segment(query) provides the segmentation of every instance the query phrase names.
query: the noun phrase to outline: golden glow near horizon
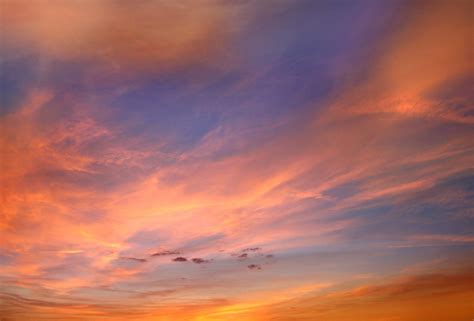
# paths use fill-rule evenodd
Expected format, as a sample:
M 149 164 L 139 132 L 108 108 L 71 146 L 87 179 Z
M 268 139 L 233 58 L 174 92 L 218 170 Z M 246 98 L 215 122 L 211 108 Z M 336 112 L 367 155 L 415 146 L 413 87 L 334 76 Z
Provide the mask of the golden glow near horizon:
M 0 5 L 0 321 L 101 320 L 198 320 L 287 321 L 291 320 L 458 321 L 474 319 L 473 211 L 474 117 L 472 89 L 472 1 L 381 2 L 285 1 L 222 2 L 213 0 L 172 2 L 156 1 L 1 0 Z

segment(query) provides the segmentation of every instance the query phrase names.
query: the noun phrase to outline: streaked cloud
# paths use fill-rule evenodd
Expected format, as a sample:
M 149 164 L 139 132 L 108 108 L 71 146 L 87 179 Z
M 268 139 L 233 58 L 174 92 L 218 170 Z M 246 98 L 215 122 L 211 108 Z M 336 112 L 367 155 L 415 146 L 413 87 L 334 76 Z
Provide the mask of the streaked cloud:
M 118 1 L 87 2 L 71 1 L 2 1 L 0 145 L 0 263 L 1 313 L 9 320 L 100 319 L 129 320 L 308 320 L 315 317 L 326 320 L 415 320 L 432 318 L 453 321 L 469 318 L 468 304 L 473 234 L 473 100 L 469 38 L 472 24 L 469 1 L 418 3 L 366 1 L 362 3 L 295 1 L 277 1 L 271 6 L 256 2 L 187 1 L 180 3 L 139 1 L 133 5 Z

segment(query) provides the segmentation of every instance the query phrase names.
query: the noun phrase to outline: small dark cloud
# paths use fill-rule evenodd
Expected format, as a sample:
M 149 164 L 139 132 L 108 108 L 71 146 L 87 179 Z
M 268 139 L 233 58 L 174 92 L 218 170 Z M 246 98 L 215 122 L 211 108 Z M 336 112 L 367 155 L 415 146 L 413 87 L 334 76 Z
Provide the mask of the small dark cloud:
M 142 263 L 147 262 L 147 260 L 145 259 L 140 258 L 128 257 L 120 257 L 120 259 L 127 260 L 129 260 Z
M 259 247 L 253 247 L 249 248 L 246 248 L 241 251 L 243 252 L 252 252 L 261 250 L 261 248 Z
M 246 259 L 248 256 L 248 254 L 246 253 L 242 253 L 244 254 L 239 255 L 238 258 Z
M 178 262 L 184 262 L 188 261 L 187 258 L 183 257 L 177 257 L 173 259 L 173 261 Z
M 269 254 L 264 257 L 268 258 L 274 258 L 274 255 L 273 254 Z
M 177 255 L 182 254 L 178 251 L 172 251 L 164 250 L 166 251 L 162 251 L 156 252 L 150 255 L 150 256 L 154 257 L 152 256 L 160 256 L 173 255 Z
M 210 260 L 199 258 L 194 258 L 193 257 L 192 262 L 197 264 L 208 263 L 210 262 Z
M 249 269 L 254 270 L 261 270 L 261 266 L 257 264 L 251 264 L 247 266 Z

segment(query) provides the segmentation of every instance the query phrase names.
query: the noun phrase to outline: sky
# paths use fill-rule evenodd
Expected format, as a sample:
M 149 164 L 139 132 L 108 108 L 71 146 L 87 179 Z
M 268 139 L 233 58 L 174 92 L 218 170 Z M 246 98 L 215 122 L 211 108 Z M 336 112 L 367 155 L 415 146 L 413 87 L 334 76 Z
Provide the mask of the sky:
M 354 321 L 464 321 L 474 318 L 474 131 L 472 0 L 391 1 L 300 0 L 238 1 L 0 0 L 0 321 L 153 321 L 170 320 L 205 321 Z

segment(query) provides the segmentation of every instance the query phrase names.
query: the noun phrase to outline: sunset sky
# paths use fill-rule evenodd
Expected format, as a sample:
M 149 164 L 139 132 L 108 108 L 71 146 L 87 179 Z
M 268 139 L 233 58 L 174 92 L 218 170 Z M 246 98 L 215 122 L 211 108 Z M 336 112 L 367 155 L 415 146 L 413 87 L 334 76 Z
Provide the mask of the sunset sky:
M 0 0 L 0 321 L 294 321 L 468 321 L 474 318 L 474 175 L 473 0 L 382 1 L 378 0 L 151 1 L 89 0 Z

